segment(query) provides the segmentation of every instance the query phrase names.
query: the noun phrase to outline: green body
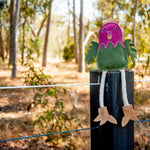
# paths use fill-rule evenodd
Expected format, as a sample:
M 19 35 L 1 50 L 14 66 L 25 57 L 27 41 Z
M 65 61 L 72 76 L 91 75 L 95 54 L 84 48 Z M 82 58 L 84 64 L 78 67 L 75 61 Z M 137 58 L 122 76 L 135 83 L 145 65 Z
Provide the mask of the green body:
M 97 57 L 97 64 L 98 68 L 102 71 L 112 71 L 121 70 L 127 68 L 128 64 L 128 56 L 130 56 L 132 60 L 133 63 L 135 63 L 136 55 L 136 49 L 133 48 L 134 44 L 130 43 L 132 41 L 128 39 L 124 41 L 125 47 L 125 48 L 118 42 L 117 46 L 115 49 L 114 46 L 113 47 L 112 43 L 109 43 L 107 48 L 106 49 L 103 45 L 98 52 L 98 43 L 94 41 L 91 41 L 91 44 L 88 49 L 88 52 L 85 59 L 87 62 L 87 64 L 93 63 L 92 62 L 95 57 Z
M 102 71 L 112 71 L 124 69 L 128 66 L 128 59 L 126 50 L 122 46 L 119 42 L 117 46 L 115 49 L 111 43 L 110 42 L 107 48 L 106 48 L 102 45 L 100 49 L 97 53 L 97 64 L 98 68 Z

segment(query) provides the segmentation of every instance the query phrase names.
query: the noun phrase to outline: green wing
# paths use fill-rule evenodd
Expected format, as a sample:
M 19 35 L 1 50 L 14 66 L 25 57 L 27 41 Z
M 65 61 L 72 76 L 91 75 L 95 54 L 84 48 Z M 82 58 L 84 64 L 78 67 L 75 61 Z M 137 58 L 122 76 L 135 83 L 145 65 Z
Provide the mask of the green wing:
M 88 52 L 85 59 L 87 62 L 87 64 L 90 64 L 96 56 L 98 51 L 98 43 L 94 41 L 91 41 L 91 44 L 88 48 Z
M 135 59 L 137 58 L 136 54 L 137 50 L 132 47 L 133 46 L 135 45 L 133 43 L 129 43 L 132 41 L 129 39 L 128 39 L 124 41 L 125 47 L 127 51 L 128 55 L 130 55 L 131 58 L 133 63 L 135 63 Z

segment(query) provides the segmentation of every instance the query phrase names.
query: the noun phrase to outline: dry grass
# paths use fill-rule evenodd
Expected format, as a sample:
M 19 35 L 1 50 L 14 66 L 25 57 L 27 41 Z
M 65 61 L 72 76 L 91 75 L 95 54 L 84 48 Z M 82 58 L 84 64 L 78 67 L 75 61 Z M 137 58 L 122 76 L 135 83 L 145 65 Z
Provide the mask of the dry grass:
M 0 93 L 0 140 L 15 138 L 24 136 L 28 136 L 36 134 L 42 134 L 40 128 L 33 129 L 33 123 L 37 115 L 42 113 L 46 109 L 41 107 L 35 107 L 29 110 L 30 105 L 33 101 L 34 93 L 33 89 L 17 89 L 13 90 L 1 90 Z M 67 87 L 67 94 L 60 94 L 59 98 L 64 102 L 65 107 L 65 111 L 70 115 L 77 115 L 80 119 L 82 125 L 85 128 L 90 126 L 90 109 L 89 90 L 89 86 L 77 86 L 73 87 Z M 46 75 L 51 75 L 54 83 L 89 83 L 89 72 L 82 74 L 77 72 L 77 66 L 74 62 L 66 63 L 58 60 L 49 61 L 47 68 L 44 71 Z M 143 113 L 140 119 L 150 119 L 149 115 L 150 111 L 150 83 L 135 83 L 135 100 L 136 108 L 142 111 Z M 36 138 L 24 140 L 2 143 L 0 145 L 0 149 L 12 149 L 16 150 L 23 149 L 30 149 L 34 150 L 41 149 L 52 149 L 49 144 L 44 142 L 45 136 L 40 138 Z M 24 72 L 25 68 L 21 66 L 18 66 L 18 77 L 15 79 L 10 78 L 11 74 L 11 69 L 8 69 L 7 64 L 0 65 L 0 86 L 16 86 L 23 85 L 24 81 Z M 150 132 L 149 122 L 143 123 L 135 123 L 135 143 L 138 148 L 142 148 L 147 146 L 150 147 Z M 74 137 L 75 144 L 77 144 L 79 149 L 86 150 L 90 149 L 90 131 L 83 131 L 77 133 L 73 135 Z M 53 98 L 49 102 L 52 107 L 55 102 Z M 145 80 L 149 78 L 149 76 L 145 76 Z M 136 75 L 135 79 L 140 79 Z M 34 65 L 39 66 L 39 64 L 37 63 Z M 76 107 L 78 109 L 73 109 Z

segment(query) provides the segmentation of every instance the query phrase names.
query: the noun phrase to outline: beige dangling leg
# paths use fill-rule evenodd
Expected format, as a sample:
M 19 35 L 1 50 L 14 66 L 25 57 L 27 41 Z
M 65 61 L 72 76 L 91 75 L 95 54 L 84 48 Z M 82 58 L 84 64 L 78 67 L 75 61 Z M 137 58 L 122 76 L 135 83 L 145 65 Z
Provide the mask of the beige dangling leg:
M 105 71 L 103 72 L 102 73 L 102 77 L 100 87 L 99 96 L 99 100 L 100 106 L 99 111 L 98 109 L 99 114 L 94 120 L 95 122 L 100 121 L 100 125 L 102 125 L 106 123 L 108 121 L 112 123 L 117 124 L 117 122 L 115 118 L 108 113 L 107 107 L 104 107 L 104 89 L 106 74 L 107 72 Z
M 122 120 L 122 125 L 123 127 L 130 121 L 128 120 L 133 120 L 135 121 L 139 119 L 136 117 L 140 115 L 140 113 L 134 110 L 132 105 L 128 103 L 127 93 L 126 88 L 126 81 L 125 74 L 125 70 L 120 70 L 121 72 L 122 87 L 122 93 L 124 105 L 124 107 L 122 107 L 124 114 L 124 116 Z

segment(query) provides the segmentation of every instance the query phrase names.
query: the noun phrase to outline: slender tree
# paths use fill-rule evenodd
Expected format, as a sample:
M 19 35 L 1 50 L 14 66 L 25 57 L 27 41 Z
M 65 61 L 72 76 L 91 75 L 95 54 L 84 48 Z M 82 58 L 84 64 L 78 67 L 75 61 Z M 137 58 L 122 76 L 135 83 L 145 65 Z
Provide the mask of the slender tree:
M 85 56 L 84 41 L 84 30 L 83 15 L 83 6 L 84 6 L 83 2 L 84 4 L 83 0 L 80 0 L 80 25 L 79 40 L 79 64 L 78 62 L 79 66 L 79 72 L 83 72 L 81 73 L 85 72 Z
M 1 24 L 2 20 L 1 17 L 2 19 L 2 14 L 1 13 L 4 8 L 5 4 L 5 1 L 0 1 L 0 56 L 2 57 L 3 63 L 5 61 L 4 52 L 4 45 L 3 40 L 2 27 L 2 22 Z
M 70 41 L 70 1 L 68 0 L 68 44 Z
M 74 35 L 74 43 L 75 53 L 75 57 L 76 63 L 78 63 L 79 55 L 78 45 L 77 42 L 77 38 L 76 25 L 76 17 L 75 4 L 75 0 L 73 0 L 73 21 Z
M 12 49 L 13 55 L 12 53 L 13 60 L 12 65 L 13 63 L 12 73 L 12 77 L 15 78 L 16 78 L 17 74 L 17 63 L 16 65 L 17 61 L 17 57 L 16 59 L 17 51 L 17 33 L 18 19 L 19 12 L 20 0 L 16 0 L 15 7 L 14 17 L 13 22 L 13 34 L 12 32 L 13 36 L 12 34 L 13 40 L 13 44 L 12 42 L 13 46 Z
M 24 0 L 22 0 L 21 2 L 20 0 L 20 5 L 19 20 L 19 24 L 21 25 L 22 29 L 22 45 L 21 50 L 22 64 L 24 64 L 25 60 L 25 55 L 26 43 L 25 45 L 26 41 L 26 37 L 25 39 L 26 33 L 26 29 L 25 29 L 28 18 L 28 16 L 29 14 L 32 15 L 31 11 L 30 14 L 29 11 L 28 2 Z M 22 20 L 23 17 L 23 22 L 21 22 Z M 28 9 L 28 13 L 27 15 L 27 11 Z
M 137 6 L 138 0 L 134 0 L 134 7 L 133 14 L 134 18 L 133 22 L 132 35 L 132 40 L 135 45 L 136 48 L 135 34 L 136 26 L 136 16 Z
M 0 14 L 0 43 L 1 55 L 3 62 L 5 61 L 4 52 L 4 48 L 3 39 L 2 30 L 1 17 L 1 11 Z
M 22 25 L 22 33 L 23 31 L 22 36 L 22 41 L 23 39 L 22 45 L 22 49 L 21 53 L 22 59 L 22 64 L 24 64 L 25 58 L 25 29 L 26 21 L 26 17 Z
M 31 0 L 29 1 L 25 0 L 21 0 L 20 7 L 20 11 L 19 15 L 20 23 L 19 23 L 21 26 L 23 31 L 22 32 L 22 49 L 21 47 L 22 56 L 23 56 L 26 49 L 26 45 L 28 47 L 26 44 L 26 42 L 24 42 L 26 38 L 25 38 L 27 31 L 29 25 L 30 29 L 30 30 L 33 36 L 31 36 L 31 42 L 35 45 L 32 48 L 33 51 L 36 51 L 38 59 L 40 56 L 40 42 L 39 42 L 41 31 L 43 31 L 43 26 L 44 28 L 45 23 L 47 20 L 48 15 L 49 7 L 50 0 L 37 0 L 39 1 Z M 34 23 L 33 25 L 33 21 L 35 21 L 36 16 L 40 14 L 41 14 L 42 18 L 43 18 L 37 31 L 37 27 Z M 35 28 L 36 26 L 36 30 Z
M 47 61 L 47 55 L 48 47 L 49 35 L 50 31 L 51 17 L 52 4 L 53 0 L 50 0 L 49 11 L 47 22 L 47 26 L 46 30 L 45 41 L 44 47 L 43 56 L 42 66 L 45 67 L 46 67 Z
M 30 27 L 33 37 L 34 35 L 34 39 L 37 43 L 37 46 L 38 44 L 38 40 L 40 36 L 40 35 L 45 23 L 48 16 L 49 15 L 45 15 L 45 16 L 42 21 L 40 25 L 39 29 L 36 33 L 33 27 L 31 26 L 29 21 L 26 21 L 27 23 Z M 37 57 L 39 58 L 40 57 L 40 53 L 39 49 L 38 45 L 36 51 L 37 53 Z
M 14 12 L 15 0 L 11 0 L 10 5 L 10 38 L 9 42 L 10 40 L 9 46 L 10 44 L 9 48 L 10 46 L 9 55 L 9 65 L 12 65 L 13 61 L 13 40 L 14 42 L 13 37 L 14 23 Z

